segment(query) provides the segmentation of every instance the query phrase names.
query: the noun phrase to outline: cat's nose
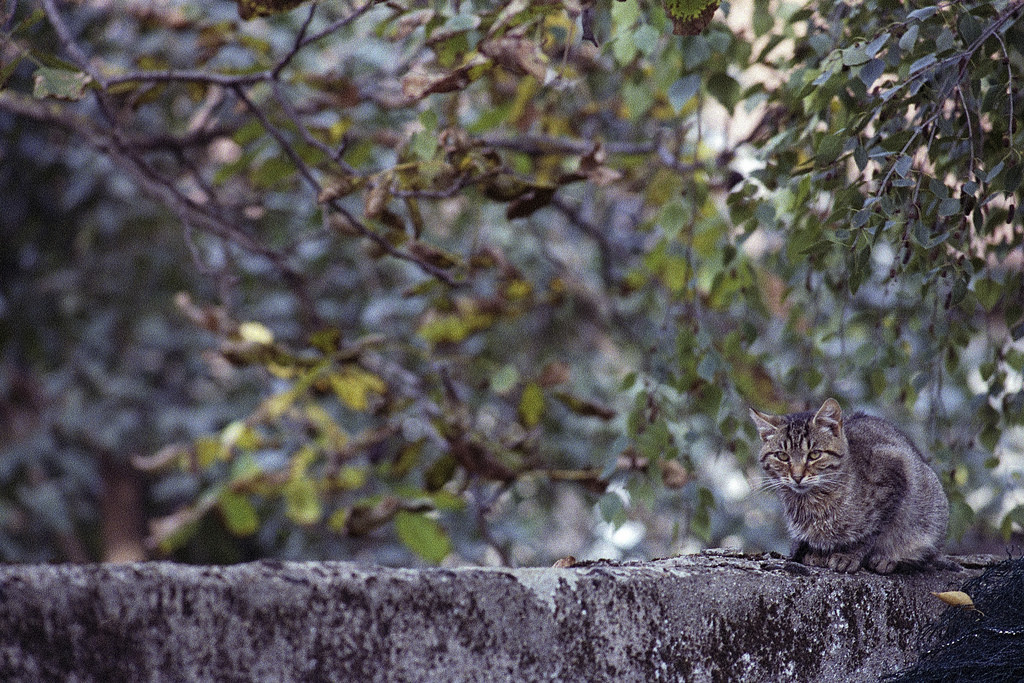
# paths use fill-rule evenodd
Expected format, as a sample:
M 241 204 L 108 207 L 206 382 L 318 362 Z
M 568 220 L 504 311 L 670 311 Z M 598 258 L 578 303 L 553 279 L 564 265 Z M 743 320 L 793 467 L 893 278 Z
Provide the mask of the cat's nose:
M 801 482 L 805 475 L 804 471 L 794 471 L 790 473 L 794 482 L 798 484 Z

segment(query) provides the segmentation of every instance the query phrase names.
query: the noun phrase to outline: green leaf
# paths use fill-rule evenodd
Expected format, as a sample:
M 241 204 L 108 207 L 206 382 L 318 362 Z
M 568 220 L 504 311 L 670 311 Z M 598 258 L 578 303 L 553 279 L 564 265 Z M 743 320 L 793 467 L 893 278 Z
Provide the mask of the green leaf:
M 286 506 L 286 516 L 292 521 L 300 525 L 309 525 L 317 523 L 321 518 L 323 512 L 321 500 L 317 491 L 315 482 L 310 478 L 303 476 L 288 481 L 284 488 L 284 495 Z
M 983 278 L 978 280 L 974 284 L 974 288 L 975 294 L 981 304 L 986 310 L 990 312 L 994 309 L 1000 298 L 1002 293 L 1002 286 L 998 283 L 988 278 Z
M 506 364 L 497 372 L 491 377 L 491 389 L 496 393 L 502 395 L 506 394 L 514 388 L 520 379 L 520 374 L 517 368 L 512 364 Z
M 654 97 L 651 89 L 647 83 L 635 83 L 628 81 L 622 85 L 621 96 L 631 119 L 639 119 L 650 109 L 654 102 Z
M 660 418 L 650 425 L 637 437 L 637 445 L 638 449 L 642 455 L 652 461 L 659 460 L 668 449 L 671 438 L 667 423 L 664 418 Z
M 19 54 L 14 56 L 9 62 L 0 67 L 0 89 L 4 86 L 21 62 L 24 56 Z
M 1015 526 L 1024 530 L 1024 505 L 1018 505 L 1007 512 L 1000 525 L 1000 532 L 1006 542 L 1010 542 L 1013 532 Z
M 10 36 L 20 36 L 33 26 L 44 19 L 46 17 L 46 13 L 42 8 L 37 8 L 27 17 L 23 19 L 11 29 Z
M 909 71 L 909 75 L 913 76 L 936 62 L 937 60 L 935 54 L 928 54 L 912 63 Z
M 33 96 L 37 98 L 53 97 L 58 99 L 77 100 L 83 97 L 85 88 L 92 80 L 91 76 L 79 71 L 72 71 L 60 68 L 40 67 L 35 71 Z
M 946 198 L 939 203 L 938 213 L 940 217 L 946 217 L 959 214 L 961 210 L 960 199 Z
M 939 8 L 936 6 L 929 6 L 910 12 L 907 16 L 908 19 L 915 19 L 919 21 L 923 21 L 936 14 Z
M 881 59 L 876 58 L 870 60 L 862 66 L 858 74 L 858 77 L 866 87 L 870 87 L 884 72 L 885 68 L 885 62 Z
M 227 454 L 222 446 L 221 440 L 211 436 L 204 436 L 197 439 L 194 443 L 197 464 L 203 469 L 207 469 L 215 463 L 226 458 Z
M 437 151 L 438 143 L 438 139 L 435 133 L 431 131 L 418 131 L 412 135 L 410 142 L 410 151 L 418 158 L 422 161 L 426 161 L 432 159 Z
M 519 406 L 519 413 L 520 419 L 524 426 L 529 427 L 533 427 L 539 422 L 544 410 L 544 398 L 543 393 L 539 385 L 534 382 L 530 382 L 524 389 L 521 398 Z
M 1002 171 L 1005 165 L 1005 161 L 1000 161 L 990 170 L 986 172 L 985 177 L 986 182 L 992 182 Z
M 350 512 L 348 508 L 340 508 L 330 515 L 327 521 L 329 528 L 338 533 L 344 533 Z
M 987 424 L 979 435 L 979 440 L 982 446 L 988 451 L 993 452 L 1001 437 L 1001 432 L 998 427 L 992 424 Z
M 890 33 L 886 32 L 877 37 L 865 46 L 864 50 L 866 55 L 870 58 L 874 58 L 889 39 L 891 37 Z
M 443 24 L 437 29 L 437 33 L 450 34 L 474 29 L 481 24 L 481 20 L 477 15 L 461 13 L 453 15 Z M 436 33 L 431 35 L 436 38 Z
M 982 35 L 982 27 L 976 18 L 968 11 L 960 12 L 960 17 L 958 23 L 958 29 L 965 43 L 970 44 Z
M 383 394 L 387 389 L 387 385 L 380 377 L 357 366 L 347 365 L 337 372 L 328 375 L 328 379 L 334 391 L 340 402 L 353 410 L 363 412 L 369 408 L 369 395 L 374 394 Z
M 959 491 L 955 491 L 950 494 L 950 503 L 949 536 L 955 540 L 961 539 L 966 531 L 974 522 L 976 516 L 974 510 L 968 505 Z
M 895 173 L 901 177 L 906 177 L 911 168 L 912 162 L 912 158 L 907 155 L 901 155 L 896 161 L 894 165 Z
M 489 327 L 494 321 L 493 316 L 482 313 L 467 313 L 463 315 L 453 313 L 441 315 L 431 318 L 424 322 L 417 331 L 418 335 L 425 340 L 434 344 L 446 342 L 455 343 L 462 341 L 475 332 Z
M 600 497 L 598 501 L 598 509 L 603 520 L 611 524 L 617 528 L 628 520 L 621 496 L 614 492 L 607 492 Z
M 435 520 L 421 513 L 416 513 L 405 511 L 400 511 L 395 514 L 394 521 L 396 532 L 401 542 L 408 548 L 426 561 L 437 565 L 450 554 L 452 547 L 450 539 L 441 525 Z
M 936 50 L 937 54 L 943 54 L 951 50 L 955 47 L 955 39 L 952 32 L 948 28 L 944 28 L 936 40 Z
M 754 11 L 752 19 L 752 26 L 757 37 L 761 37 L 770 31 L 774 25 L 774 17 L 769 9 L 767 1 L 762 0 L 755 3 Z
M 687 70 L 691 70 L 708 60 L 711 56 L 711 52 L 707 40 L 704 36 L 698 35 L 685 40 L 683 49 L 684 61 Z
M 295 177 L 297 172 L 295 167 L 289 158 L 282 156 L 274 156 L 267 159 L 251 172 L 250 179 L 255 187 L 261 189 L 268 189 L 280 185 L 286 181 Z
M 697 504 L 690 522 L 690 531 L 696 536 L 706 543 L 710 542 L 711 536 L 711 519 L 710 514 L 715 506 L 714 496 L 710 490 L 703 486 L 698 488 L 697 495 Z
M 919 25 L 913 24 L 901 37 L 898 43 L 899 47 L 903 50 L 910 50 L 916 42 L 919 32 Z
M 454 477 L 457 471 L 457 462 L 452 455 L 446 454 L 434 461 L 427 469 L 424 473 L 424 487 L 426 491 L 431 492 L 438 491 Z
M 361 488 L 367 483 L 367 471 L 365 467 L 344 466 L 340 468 L 337 474 L 334 478 L 334 485 L 345 490 L 353 490 Z
M 840 133 L 824 135 L 818 144 L 816 151 L 816 161 L 821 165 L 828 165 L 837 159 L 841 153 L 848 137 Z
M 219 499 L 218 504 L 229 532 L 238 536 L 249 536 L 255 533 L 259 527 L 259 519 L 254 506 L 247 496 L 225 489 Z
M 722 103 L 722 105 L 731 112 L 734 107 L 741 92 L 741 88 L 738 82 L 730 76 L 724 73 L 716 73 L 709 78 L 707 82 L 707 88 L 709 93 Z
M 698 92 L 701 84 L 701 77 L 697 74 L 690 74 L 675 81 L 669 89 L 667 94 L 670 104 L 678 115 L 683 108 Z
M 680 232 L 692 216 L 692 212 L 688 210 L 680 200 L 674 200 L 665 204 L 660 211 L 658 218 L 658 222 L 667 237 L 672 238 L 679 234 Z
M 650 56 L 654 52 L 662 35 L 658 31 L 651 26 L 645 24 L 634 33 L 633 40 L 634 45 L 646 56 Z
M 842 50 L 842 61 L 844 66 L 855 66 L 866 63 L 869 59 L 863 46 L 852 46 Z

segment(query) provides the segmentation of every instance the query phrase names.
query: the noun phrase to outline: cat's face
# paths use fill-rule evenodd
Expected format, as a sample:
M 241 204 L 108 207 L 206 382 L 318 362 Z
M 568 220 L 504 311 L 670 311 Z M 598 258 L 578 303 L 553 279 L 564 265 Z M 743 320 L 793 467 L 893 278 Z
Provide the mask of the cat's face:
M 848 445 L 842 427 L 841 409 L 835 399 L 828 399 L 816 413 L 808 412 L 782 416 L 771 416 L 751 409 L 751 416 L 755 423 L 762 441 L 759 460 L 770 481 L 778 482 L 777 487 L 784 487 L 799 494 L 822 488 L 827 489 L 838 483 L 840 470 L 848 451 Z

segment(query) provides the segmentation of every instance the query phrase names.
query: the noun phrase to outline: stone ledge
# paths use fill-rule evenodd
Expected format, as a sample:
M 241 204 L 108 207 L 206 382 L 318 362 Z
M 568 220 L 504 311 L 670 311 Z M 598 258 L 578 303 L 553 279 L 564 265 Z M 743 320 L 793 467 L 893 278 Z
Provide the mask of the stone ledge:
M 0 681 L 221 680 L 306 681 L 731 681 L 874 681 L 914 660 L 920 632 L 946 607 L 929 593 L 957 588 L 997 558 L 956 558 L 965 569 L 883 577 L 867 573 L 847 575 L 797 565 L 774 555 L 745 556 L 723 550 L 642 563 L 593 562 L 568 568 L 416 570 L 364 566 L 343 562 L 294 563 L 270 561 L 223 567 L 198 567 L 157 562 L 126 565 L 0 566 Z

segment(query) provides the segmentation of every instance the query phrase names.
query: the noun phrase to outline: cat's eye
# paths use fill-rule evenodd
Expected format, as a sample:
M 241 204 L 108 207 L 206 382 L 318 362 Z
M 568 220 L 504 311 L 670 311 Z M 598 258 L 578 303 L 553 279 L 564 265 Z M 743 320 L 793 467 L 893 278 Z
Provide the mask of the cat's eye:
M 823 451 L 814 450 L 809 452 L 807 458 L 810 462 L 818 459 L 823 455 Z
M 776 458 L 777 459 L 782 462 L 788 462 L 789 460 L 789 455 L 786 453 L 779 452 L 781 453 L 776 453 L 774 454 Z

